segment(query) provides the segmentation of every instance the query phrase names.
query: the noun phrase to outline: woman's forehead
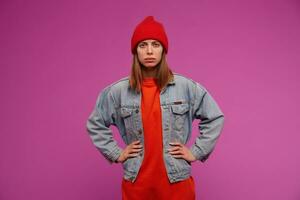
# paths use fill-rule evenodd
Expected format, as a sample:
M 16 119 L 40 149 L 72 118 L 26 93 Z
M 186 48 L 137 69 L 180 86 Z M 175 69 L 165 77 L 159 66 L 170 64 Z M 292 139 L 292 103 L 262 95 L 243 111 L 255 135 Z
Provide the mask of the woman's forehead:
M 138 43 L 143 43 L 144 42 L 148 43 L 151 42 L 149 43 L 154 42 L 160 42 L 158 40 L 152 39 L 145 39 L 147 40 L 143 40 Z

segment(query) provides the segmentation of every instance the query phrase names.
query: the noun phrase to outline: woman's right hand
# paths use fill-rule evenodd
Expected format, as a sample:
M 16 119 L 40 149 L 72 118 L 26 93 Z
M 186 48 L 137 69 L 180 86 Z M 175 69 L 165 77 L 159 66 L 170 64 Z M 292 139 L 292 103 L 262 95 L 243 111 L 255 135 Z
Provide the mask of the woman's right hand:
M 117 160 L 117 162 L 123 162 L 129 158 L 138 156 L 140 151 L 142 150 L 142 145 L 140 145 L 140 141 L 138 140 L 136 141 L 135 141 L 130 144 L 123 150 L 121 154 Z

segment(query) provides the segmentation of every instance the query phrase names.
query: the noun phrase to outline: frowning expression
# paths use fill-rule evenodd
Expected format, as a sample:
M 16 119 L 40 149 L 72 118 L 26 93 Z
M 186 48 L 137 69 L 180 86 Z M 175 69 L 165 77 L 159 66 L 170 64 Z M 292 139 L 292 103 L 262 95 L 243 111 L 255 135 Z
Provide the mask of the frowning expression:
M 138 58 L 141 64 L 146 67 L 156 67 L 159 62 L 160 62 L 162 57 L 163 47 L 160 42 L 156 40 L 148 39 L 149 40 L 144 40 L 138 43 L 137 48 L 137 52 Z

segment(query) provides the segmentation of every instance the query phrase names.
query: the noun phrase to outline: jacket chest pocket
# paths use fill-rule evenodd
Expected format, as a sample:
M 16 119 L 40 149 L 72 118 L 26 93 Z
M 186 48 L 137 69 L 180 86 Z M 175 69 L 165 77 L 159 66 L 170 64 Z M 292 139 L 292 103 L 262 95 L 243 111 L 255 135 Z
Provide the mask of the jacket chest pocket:
M 172 125 L 174 130 L 177 131 L 182 132 L 184 127 L 185 120 L 186 120 L 189 109 L 189 104 L 173 104 L 175 105 L 171 105 L 172 115 L 171 114 L 172 121 Z
M 124 107 L 121 107 L 120 114 L 122 118 L 124 121 L 124 123 L 126 130 L 132 129 L 133 127 L 133 118 L 132 113 L 133 115 L 133 109 Z
M 136 135 L 138 125 L 137 124 L 137 119 L 139 112 L 139 108 L 135 108 L 121 107 L 120 109 L 120 113 L 122 120 L 123 120 L 126 132 L 126 136 L 127 136 L 128 143 L 130 143 L 135 140 L 137 140 L 139 139 L 137 133 Z

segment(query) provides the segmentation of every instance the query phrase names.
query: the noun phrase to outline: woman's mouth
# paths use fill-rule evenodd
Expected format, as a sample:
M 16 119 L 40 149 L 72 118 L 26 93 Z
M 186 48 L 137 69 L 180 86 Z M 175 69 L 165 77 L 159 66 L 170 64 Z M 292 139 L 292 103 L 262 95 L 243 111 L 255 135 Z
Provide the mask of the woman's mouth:
M 147 59 L 146 57 L 145 62 L 149 63 L 154 62 L 155 62 L 155 59 L 153 58 L 149 58 Z

